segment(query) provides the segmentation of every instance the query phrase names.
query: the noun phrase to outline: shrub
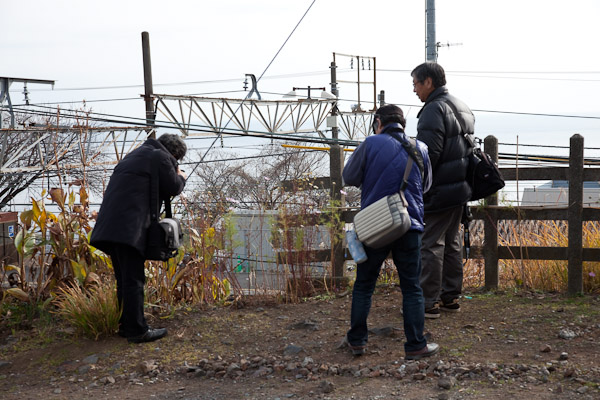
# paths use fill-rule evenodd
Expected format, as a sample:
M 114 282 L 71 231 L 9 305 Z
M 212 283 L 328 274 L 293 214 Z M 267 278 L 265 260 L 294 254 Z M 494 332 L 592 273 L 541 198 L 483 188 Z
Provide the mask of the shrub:
M 115 283 L 111 280 L 101 280 L 99 279 L 94 281 L 85 288 L 78 285 L 62 288 L 59 290 L 58 295 L 54 302 L 56 309 L 54 312 L 76 328 L 83 335 L 97 340 L 101 336 L 105 336 L 110 335 L 117 331 L 121 312 L 118 306 Z

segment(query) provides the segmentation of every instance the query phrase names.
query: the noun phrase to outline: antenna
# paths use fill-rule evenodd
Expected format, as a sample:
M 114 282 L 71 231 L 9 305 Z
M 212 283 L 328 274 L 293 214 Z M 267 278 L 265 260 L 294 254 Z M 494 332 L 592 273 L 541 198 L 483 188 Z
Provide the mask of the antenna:
M 445 43 L 437 42 L 436 44 L 436 48 L 438 49 L 441 47 L 461 46 L 464 44 L 462 43 L 451 43 L 449 42 Z
M 426 61 L 431 62 L 437 62 L 439 47 L 446 47 L 462 45 L 462 43 L 452 43 L 448 42 L 444 43 L 436 41 L 436 23 L 435 0 L 426 0 L 425 8 L 426 26 Z

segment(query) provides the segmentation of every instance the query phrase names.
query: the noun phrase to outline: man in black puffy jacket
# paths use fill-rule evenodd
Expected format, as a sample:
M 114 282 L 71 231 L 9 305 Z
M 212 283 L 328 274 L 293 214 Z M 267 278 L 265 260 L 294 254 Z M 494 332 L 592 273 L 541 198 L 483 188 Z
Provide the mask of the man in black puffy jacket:
M 149 139 L 122 159 L 115 168 L 105 192 L 100 210 L 89 243 L 110 255 L 117 284 L 117 295 L 122 314 L 120 321 L 119 334 L 134 343 L 150 342 L 162 338 L 168 333 L 164 328 L 156 329 L 150 328 L 146 322 L 143 309 L 144 298 L 146 233 L 150 224 L 150 189 L 151 179 L 159 179 L 159 199 L 163 200 L 182 193 L 187 178 L 178 166 L 178 161 L 186 155 L 187 147 L 181 138 L 172 134 L 163 134 L 157 140 Z M 158 163 L 158 177 L 152 176 L 152 162 Z M 158 150 L 159 157 L 154 157 L 155 150 Z
M 425 221 L 425 229 L 422 246 L 422 264 L 421 285 L 424 293 L 425 305 L 425 317 L 430 318 L 439 318 L 440 310 L 455 312 L 460 310 L 459 298 L 462 292 L 463 271 L 462 264 L 462 249 L 459 231 L 464 205 L 470 200 L 471 190 L 466 180 L 469 154 L 473 150 L 464 137 L 465 134 L 473 134 L 475 118 L 466 104 L 448 93 L 444 70 L 439 64 L 428 62 L 415 67 L 412 73 L 414 91 L 421 101 L 425 103 L 418 115 L 417 139 L 427 144 L 433 173 L 433 184 L 424 197 Z M 466 132 L 462 130 L 458 117 L 463 122 Z M 453 104 L 457 112 L 455 113 L 449 103 Z

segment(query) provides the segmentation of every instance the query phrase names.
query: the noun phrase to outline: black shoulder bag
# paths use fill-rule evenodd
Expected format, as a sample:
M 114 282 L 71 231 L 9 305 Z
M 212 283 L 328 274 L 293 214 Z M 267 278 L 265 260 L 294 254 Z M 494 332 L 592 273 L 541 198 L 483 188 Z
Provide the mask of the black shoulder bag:
M 172 217 L 171 204 L 169 199 L 165 200 L 165 218 L 160 219 L 159 184 L 159 174 L 160 150 L 152 151 L 151 164 L 150 193 L 150 211 L 151 221 L 147 233 L 145 258 L 149 260 L 165 261 L 176 256 L 183 242 L 183 235 L 179 221 Z
M 472 149 L 471 155 L 469 157 L 469 164 L 467 172 L 467 181 L 472 190 L 470 201 L 478 200 L 487 197 L 496 193 L 505 186 L 504 180 L 496 164 L 492 159 L 491 156 L 475 145 L 471 135 L 467 134 L 464 123 L 457 110 L 455 105 L 450 101 L 445 101 L 452 110 L 461 127 L 463 136 Z

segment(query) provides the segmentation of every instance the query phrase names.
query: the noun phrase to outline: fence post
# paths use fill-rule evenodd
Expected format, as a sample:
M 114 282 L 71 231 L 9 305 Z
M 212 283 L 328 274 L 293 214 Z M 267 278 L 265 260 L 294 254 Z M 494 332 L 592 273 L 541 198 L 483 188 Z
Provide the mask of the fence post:
M 342 171 L 344 159 L 343 152 L 343 148 L 337 144 L 330 145 L 330 177 L 331 181 L 330 197 L 335 207 L 340 207 L 343 201 L 343 196 L 340 191 L 342 188 Z M 343 227 L 335 226 L 332 231 L 331 243 L 332 245 L 332 275 L 334 282 L 343 286 L 344 267 Z M 338 217 L 341 218 L 341 211 L 332 211 L 337 214 L 332 218 L 335 222 Z M 337 230 L 341 227 L 341 231 Z
M 488 289 L 493 289 L 498 287 L 499 280 L 498 255 L 498 235 L 497 226 L 498 224 L 497 213 L 495 209 L 488 209 L 486 212 L 487 216 L 484 220 L 484 259 L 485 287 Z M 498 141 L 496 137 L 489 135 L 484 140 L 484 151 L 490 155 L 496 164 L 498 160 Z M 497 194 L 493 194 L 485 199 L 488 206 L 498 206 Z
M 336 143 L 338 138 L 337 122 L 332 125 L 332 136 L 333 142 L 330 146 L 330 198 L 336 207 L 340 207 L 344 202 L 344 197 L 341 193 L 342 186 L 342 172 L 344 164 L 344 158 L 343 147 Z M 342 230 L 337 232 L 338 227 L 334 227 L 332 231 L 331 243 L 332 249 L 332 276 L 334 284 L 339 287 L 344 285 L 344 260 L 343 231 L 343 225 Z M 337 67 L 334 60 L 330 65 L 331 73 L 331 85 L 332 93 L 337 97 L 338 95 L 336 71 Z M 331 117 L 337 121 L 338 110 L 337 103 L 333 105 L 331 112 Z M 335 211 L 334 221 L 341 217 L 341 211 Z
M 568 226 L 568 294 L 573 295 L 583 292 L 582 244 L 582 225 L 583 203 L 583 183 L 584 139 L 580 134 L 575 134 L 570 138 L 569 175 L 569 185 Z

